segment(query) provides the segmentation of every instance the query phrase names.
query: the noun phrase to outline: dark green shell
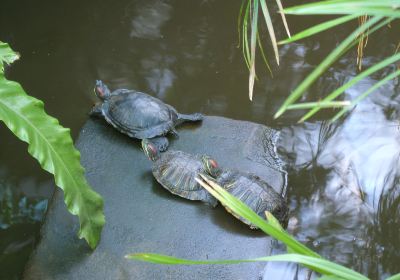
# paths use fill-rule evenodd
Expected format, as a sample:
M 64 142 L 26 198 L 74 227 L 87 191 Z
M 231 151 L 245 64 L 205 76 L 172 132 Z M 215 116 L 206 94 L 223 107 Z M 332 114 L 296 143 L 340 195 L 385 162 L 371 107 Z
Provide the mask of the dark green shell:
M 161 185 L 172 193 L 190 200 L 199 200 L 207 203 L 213 206 L 217 205 L 217 200 L 202 187 L 194 178 L 200 173 L 206 173 L 201 160 L 201 156 L 188 154 L 181 151 L 173 151 L 171 150 L 161 154 L 159 159 L 155 161 L 152 169 L 154 177 Z
M 152 138 L 156 136 L 163 135 L 174 129 L 175 124 L 178 117 L 177 111 L 172 107 L 164 103 L 158 99 L 141 92 L 133 91 L 124 91 L 117 94 L 113 94 L 102 104 L 102 112 L 107 122 L 111 124 L 121 132 L 138 139 Z
M 285 228 L 287 224 L 288 214 L 288 208 L 285 200 L 268 184 L 257 176 L 253 174 L 230 170 L 225 170 L 217 177 L 217 182 L 226 190 L 231 194 L 243 202 L 261 217 L 265 220 L 265 211 L 269 211 L 277 218 Z M 236 215 L 229 210 L 226 206 L 225 208 L 237 218 L 246 224 L 250 225 L 251 228 L 258 228 L 242 217 Z

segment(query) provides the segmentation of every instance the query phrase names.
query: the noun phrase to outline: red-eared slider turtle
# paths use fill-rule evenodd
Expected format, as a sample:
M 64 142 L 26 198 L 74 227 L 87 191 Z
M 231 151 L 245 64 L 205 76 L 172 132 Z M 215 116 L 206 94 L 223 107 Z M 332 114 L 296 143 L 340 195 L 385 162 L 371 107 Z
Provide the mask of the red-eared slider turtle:
M 187 121 L 199 121 L 203 119 L 203 115 L 199 113 L 188 115 L 178 113 L 172 106 L 164 103 L 160 100 L 145 93 L 139 92 L 134 90 L 120 89 L 111 92 L 105 84 L 101 81 L 96 81 L 95 90 L 96 95 L 102 101 L 94 106 L 91 112 L 91 115 L 104 117 L 106 121 L 116 128 L 117 130 L 134 138 L 141 139 L 150 139 L 160 151 L 164 151 L 168 146 L 168 139 L 163 136 L 169 133 L 177 135 L 175 126 Z
M 206 166 L 211 165 L 217 167 L 216 162 L 208 156 L 193 155 L 179 151 L 169 150 L 160 154 L 156 147 L 146 139 L 142 141 L 142 147 L 144 152 L 153 163 L 152 172 L 157 181 L 165 188 L 174 194 L 190 200 L 199 200 L 213 206 L 217 205 L 218 201 L 199 184 L 195 179 L 199 173 L 205 173 L 212 176 L 216 174 L 208 174 L 206 170 L 214 170 Z
M 206 165 L 206 173 L 211 175 L 217 183 L 231 194 L 243 202 L 261 217 L 265 220 L 265 211 L 270 211 L 283 227 L 287 227 L 288 219 L 288 208 L 285 200 L 266 182 L 254 174 L 238 171 L 218 168 L 217 164 L 211 165 Z M 243 222 L 248 225 L 253 229 L 258 228 L 252 224 L 247 220 L 233 213 L 224 205 L 227 211 Z

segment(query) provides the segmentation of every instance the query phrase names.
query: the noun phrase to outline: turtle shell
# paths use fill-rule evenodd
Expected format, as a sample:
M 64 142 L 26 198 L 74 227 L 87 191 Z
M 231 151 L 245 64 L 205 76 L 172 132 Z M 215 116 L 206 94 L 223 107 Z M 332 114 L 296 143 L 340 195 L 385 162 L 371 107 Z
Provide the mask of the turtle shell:
M 217 182 L 226 190 L 244 203 L 261 217 L 265 220 L 265 211 L 269 211 L 278 219 L 282 226 L 287 227 L 287 222 L 288 208 L 285 200 L 267 183 L 254 174 L 239 172 L 241 171 L 225 170 L 217 177 Z M 252 224 L 247 220 L 237 215 L 224 205 L 228 212 L 229 212 L 237 218 L 252 228 L 258 228 Z
M 154 176 L 159 183 L 165 188 L 174 194 L 190 200 L 199 200 L 207 203 L 215 207 L 218 201 L 200 185 L 194 178 L 200 173 L 206 173 L 200 156 L 188 154 L 181 151 L 173 151 L 171 150 L 161 154 L 159 159 L 155 161 L 152 170 Z
M 153 97 L 141 92 L 133 91 L 125 91 L 121 93 L 112 95 L 103 103 L 102 110 L 104 116 L 107 122 L 111 124 L 123 133 L 127 134 L 132 137 L 140 139 L 151 138 L 161 135 L 165 135 L 169 131 L 173 129 L 178 116 L 176 110 L 172 107 Z

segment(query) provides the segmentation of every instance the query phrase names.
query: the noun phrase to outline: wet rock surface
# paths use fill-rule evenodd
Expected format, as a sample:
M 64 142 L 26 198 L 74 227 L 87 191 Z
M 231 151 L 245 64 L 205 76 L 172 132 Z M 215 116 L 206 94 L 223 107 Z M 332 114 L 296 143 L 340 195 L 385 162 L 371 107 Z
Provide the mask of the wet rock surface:
M 80 151 L 87 178 L 92 187 L 104 197 L 106 222 L 99 245 L 95 251 L 91 251 L 84 241 L 77 238 L 79 226 L 77 218 L 68 213 L 63 202 L 63 193 L 57 189 L 48 211 L 46 221 L 42 228 L 42 237 L 25 270 L 24 279 L 236 279 L 258 279 L 264 272 L 264 264 L 246 264 L 227 266 L 166 266 L 133 261 L 123 258 L 127 254 L 137 252 L 152 252 L 193 259 L 249 258 L 269 255 L 271 248 L 271 239 L 261 232 L 251 230 L 228 213 L 220 206 L 212 208 L 200 202 L 189 201 L 171 194 L 157 183 L 151 173 L 151 163 L 140 149 L 140 142 L 132 139 L 117 132 L 102 120 L 89 120 L 83 128 L 76 145 Z M 269 183 L 280 193 L 285 189 L 285 174 L 279 165 L 279 159 L 275 153 L 273 144 L 278 135 L 277 131 L 262 125 L 218 117 L 206 117 L 202 124 L 189 124 L 178 127 L 179 139 L 170 137 L 170 148 L 191 153 L 208 154 L 217 160 L 221 166 L 249 171 L 256 174 Z

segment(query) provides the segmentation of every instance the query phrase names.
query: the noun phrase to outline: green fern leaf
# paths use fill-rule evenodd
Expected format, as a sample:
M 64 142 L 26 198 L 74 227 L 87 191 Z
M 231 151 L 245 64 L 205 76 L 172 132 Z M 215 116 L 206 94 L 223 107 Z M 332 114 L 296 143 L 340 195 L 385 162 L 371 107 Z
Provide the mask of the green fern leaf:
M 64 200 L 69 212 L 79 217 L 80 225 L 79 238 L 85 238 L 91 248 L 95 248 L 100 238 L 102 228 L 105 222 L 103 211 L 103 200 L 100 195 L 93 191 L 88 184 L 84 176 L 84 170 L 80 163 L 80 153 L 74 148 L 72 139 L 70 135 L 70 130 L 61 126 L 58 120 L 46 114 L 44 110 L 43 102 L 32 97 L 26 94 L 20 84 L 6 79 L 4 75 L 3 66 L 3 62 L 9 64 L 19 57 L 6 43 L 0 42 L 0 120 L 4 122 L 11 131 L 21 140 L 29 144 L 28 152 L 36 159 L 38 160 L 43 169 L 53 174 L 57 186 L 64 190 Z

